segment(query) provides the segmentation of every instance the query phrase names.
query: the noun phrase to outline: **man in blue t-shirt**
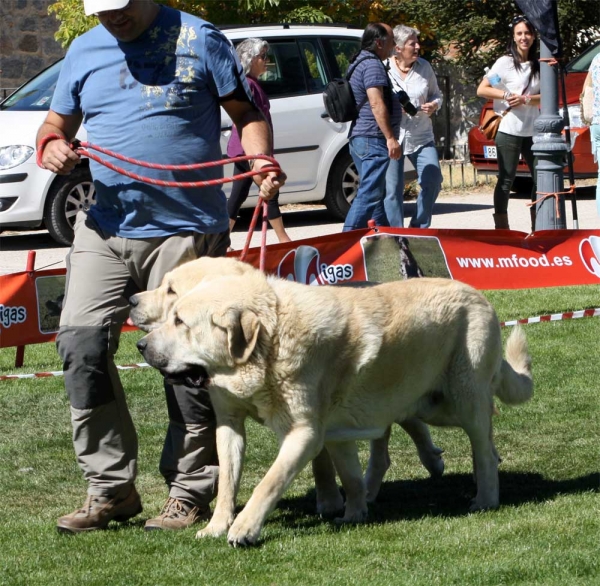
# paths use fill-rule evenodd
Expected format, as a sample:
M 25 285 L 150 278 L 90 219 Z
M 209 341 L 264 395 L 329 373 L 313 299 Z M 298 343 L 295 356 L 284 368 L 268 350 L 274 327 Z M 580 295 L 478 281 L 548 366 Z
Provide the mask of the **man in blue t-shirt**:
M 149 185 L 90 161 L 98 203 L 76 219 L 74 243 L 67 257 L 67 286 L 56 345 L 64 364 L 66 390 L 70 402 L 75 454 L 89 486 L 84 506 L 58 520 L 58 530 L 69 534 L 105 528 L 111 520 L 124 521 L 142 511 L 142 504 L 134 484 L 137 472 L 137 437 L 114 361 L 121 328 L 129 313 L 128 299 L 134 292 L 158 287 L 164 274 L 178 265 L 203 255 L 224 256 L 230 243 L 225 195 L 219 186 L 187 189 Z M 64 176 L 82 161 L 69 144 L 83 121 L 90 142 L 135 159 L 175 165 L 220 160 L 221 105 L 238 128 L 245 153 L 256 156 L 252 168 L 257 171 L 270 163 L 260 159 L 260 153 L 271 154 L 272 140 L 268 124 L 249 98 L 249 91 L 233 46 L 214 26 L 194 16 L 144 0 L 83 0 L 86 15 L 96 14 L 101 24 L 75 40 L 66 55 L 50 110 L 37 135 L 38 155 L 44 168 Z M 181 529 L 206 518 L 216 491 L 218 472 L 215 441 L 215 417 L 206 391 L 165 383 L 169 425 L 159 468 L 169 488 L 169 497 L 160 515 L 146 522 L 146 529 Z M 197 181 L 221 178 L 222 166 L 185 175 L 167 170 L 144 170 L 143 174 L 156 180 Z M 285 182 L 285 175 L 271 172 L 256 176 L 263 198 L 270 199 Z M 130 171 L 131 165 L 118 163 Z
M 392 100 L 391 86 L 382 60 L 389 57 L 395 45 L 392 28 L 382 23 L 370 23 L 365 29 L 361 43 L 361 50 L 348 69 L 352 74 L 350 81 L 359 114 L 357 119 L 352 123 L 349 134 L 350 152 L 358 171 L 360 182 L 357 194 L 346 218 L 343 230 L 345 231 L 367 227 L 367 222 L 372 218 L 379 226 L 389 226 L 383 203 L 385 198 L 385 178 L 390 159 L 398 159 L 401 155 L 401 148 L 397 139 L 401 117 L 401 107 L 398 100 Z

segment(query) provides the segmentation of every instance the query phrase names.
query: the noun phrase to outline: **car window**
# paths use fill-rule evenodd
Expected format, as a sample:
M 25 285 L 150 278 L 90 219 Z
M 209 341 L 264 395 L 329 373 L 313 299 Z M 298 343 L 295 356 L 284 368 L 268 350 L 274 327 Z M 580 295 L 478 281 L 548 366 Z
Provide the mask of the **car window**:
M 593 59 L 600 51 L 600 43 L 598 43 L 585 50 L 582 54 L 575 58 L 568 64 L 566 68 L 568 72 L 574 72 L 572 73 L 582 72 L 584 73 L 588 71 L 590 66 Z
M 332 77 L 344 77 L 346 73 L 351 60 L 360 50 L 360 38 L 335 38 L 331 39 L 323 39 L 326 52 L 330 55 L 330 62 L 333 68 Z
M 43 71 L 25 84 L 0 104 L 0 110 L 29 111 L 48 111 L 63 62 L 62 59 Z
M 321 93 L 328 80 L 325 62 L 325 58 L 317 38 L 287 39 L 268 39 L 269 45 L 269 60 L 267 64 L 267 71 L 260 77 L 261 85 L 270 99 L 293 96 L 304 95 L 308 93 Z
M 298 44 L 293 40 L 269 40 L 269 62 L 267 66 L 267 72 L 260 77 L 261 86 L 270 98 L 274 98 L 301 95 L 308 93 L 302 58 Z
M 308 70 L 308 84 L 310 93 L 321 93 L 327 83 L 323 57 L 319 49 L 318 43 L 313 38 L 299 41 L 300 50 L 304 57 Z

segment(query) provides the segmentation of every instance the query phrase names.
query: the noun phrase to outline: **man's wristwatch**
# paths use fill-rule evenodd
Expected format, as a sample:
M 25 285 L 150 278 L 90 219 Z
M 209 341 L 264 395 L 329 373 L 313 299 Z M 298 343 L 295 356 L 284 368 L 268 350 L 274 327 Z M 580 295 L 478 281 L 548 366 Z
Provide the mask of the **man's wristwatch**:
M 254 171 L 254 166 L 257 160 L 260 160 L 263 156 L 267 156 L 262 153 L 254 155 L 255 158 L 251 159 L 248 161 L 250 170 Z

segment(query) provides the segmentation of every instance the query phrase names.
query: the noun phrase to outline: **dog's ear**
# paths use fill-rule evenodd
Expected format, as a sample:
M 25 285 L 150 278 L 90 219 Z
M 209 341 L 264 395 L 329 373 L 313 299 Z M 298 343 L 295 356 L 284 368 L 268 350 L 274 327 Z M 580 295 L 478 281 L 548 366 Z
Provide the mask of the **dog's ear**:
M 260 327 L 260 323 L 256 314 L 248 309 L 244 310 L 240 310 L 236 308 L 230 308 L 222 314 L 213 314 L 213 322 L 217 325 L 227 330 L 229 352 L 235 364 L 242 364 L 246 362 L 254 350 L 257 340 Z

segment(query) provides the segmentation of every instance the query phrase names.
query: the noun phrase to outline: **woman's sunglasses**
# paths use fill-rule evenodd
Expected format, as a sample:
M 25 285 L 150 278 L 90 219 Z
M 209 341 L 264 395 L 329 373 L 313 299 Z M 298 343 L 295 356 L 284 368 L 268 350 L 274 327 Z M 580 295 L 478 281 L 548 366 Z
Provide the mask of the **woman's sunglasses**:
M 513 18 L 509 26 L 512 28 L 518 24 L 522 22 L 524 22 L 528 24 L 530 24 L 529 20 L 523 15 L 518 15 L 514 17 Z

